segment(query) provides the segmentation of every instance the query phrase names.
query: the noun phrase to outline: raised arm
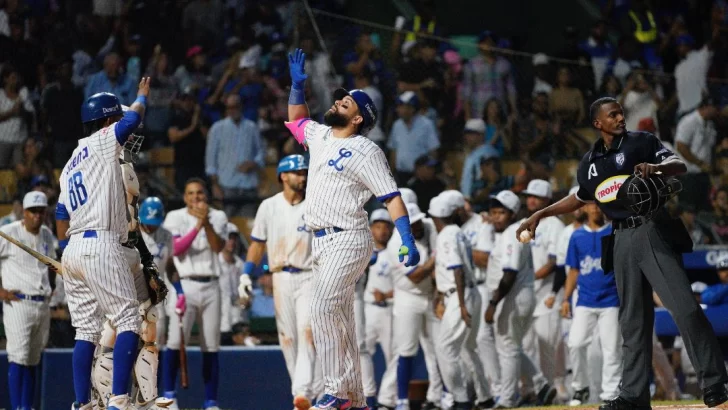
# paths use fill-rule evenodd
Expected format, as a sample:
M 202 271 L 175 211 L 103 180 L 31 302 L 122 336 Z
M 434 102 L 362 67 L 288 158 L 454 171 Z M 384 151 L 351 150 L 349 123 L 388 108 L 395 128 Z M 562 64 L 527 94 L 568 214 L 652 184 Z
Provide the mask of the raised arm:
M 288 122 L 294 122 L 304 118 L 308 118 L 310 114 L 307 106 L 305 102 L 305 82 L 308 76 L 305 73 L 305 53 L 300 49 L 296 49 L 293 54 L 289 54 L 289 69 L 292 82 L 288 105 Z

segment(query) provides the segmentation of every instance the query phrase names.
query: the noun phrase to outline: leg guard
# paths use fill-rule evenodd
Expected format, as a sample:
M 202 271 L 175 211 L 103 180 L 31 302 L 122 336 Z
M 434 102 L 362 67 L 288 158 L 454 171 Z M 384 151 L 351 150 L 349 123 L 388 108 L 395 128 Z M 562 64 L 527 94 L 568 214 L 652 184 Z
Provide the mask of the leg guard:
M 103 325 L 99 345 L 96 349 L 92 371 L 92 401 L 96 401 L 96 407 L 100 409 L 106 408 L 106 402 L 111 397 L 112 389 L 113 361 L 113 348 L 116 337 L 116 332 L 107 319 Z
M 150 306 L 149 300 L 140 305 L 140 313 L 142 317 L 142 323 L 140 335 L 143 345 L 138 355 L 134 368 L 134 372 L 133 401 L 135 405 L 142 406 L 155 400 L 158 394 L 157 380 L 157 376 L 159 361 L 159 353 L 156 344 L 156 329 L 157 315 L 155 306 Z

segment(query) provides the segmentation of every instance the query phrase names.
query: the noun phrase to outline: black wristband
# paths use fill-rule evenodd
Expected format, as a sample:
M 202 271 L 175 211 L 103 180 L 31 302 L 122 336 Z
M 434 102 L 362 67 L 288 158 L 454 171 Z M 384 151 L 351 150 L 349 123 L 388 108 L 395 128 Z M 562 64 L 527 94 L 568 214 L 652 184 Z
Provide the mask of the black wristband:
M 497 307 L 498 302 L 492 299 L 489 302 L 489 304 L 495 307 L 496 305 Z

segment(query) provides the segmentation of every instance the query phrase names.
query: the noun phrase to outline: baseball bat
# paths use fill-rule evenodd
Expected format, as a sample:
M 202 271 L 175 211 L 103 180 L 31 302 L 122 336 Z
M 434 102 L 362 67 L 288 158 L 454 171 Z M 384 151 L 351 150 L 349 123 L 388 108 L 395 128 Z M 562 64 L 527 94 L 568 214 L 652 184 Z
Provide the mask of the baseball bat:
M 184 328 L 182 320 L 182 315 L 179 315 L 179 321 L 180 343 L 180 359 L 181 381 L 181 385 L 183 389 L 187 389 L 189 385 L 187 366 L 187 359 L 185 343 L 184 332 Z
M 5 239 L 17 246 L 44 264 L 58 273 L 58 274 L 63 275 L 63 272 L 61 263 L 51 258 L 36 251 L 14 238 L 1 231 L 0 232 L 0 237 Z

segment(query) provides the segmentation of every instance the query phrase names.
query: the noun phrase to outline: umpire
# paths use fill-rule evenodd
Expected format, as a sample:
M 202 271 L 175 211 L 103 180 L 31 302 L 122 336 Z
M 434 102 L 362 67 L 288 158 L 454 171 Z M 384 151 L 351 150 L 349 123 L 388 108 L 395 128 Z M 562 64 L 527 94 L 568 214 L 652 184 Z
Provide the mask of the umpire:
M 595 202 L 613 223 L 614 235 L 607 237 L 607 244 L 603 246 L 602 263 L 605 272 L 614 269 L 620 301 L 619 322 L 623 338 L 623 374 L 619 396 L 602 404 L 600 410 L 650 409 L 650 396 L 648 378 L 651 368 L 654 309 L 651 295 L 653 289 L 671 313 L 685 342 L 686 349 L 702 381 L 704 402 L 709 407 L 715 407 L 728 400 L 725 384 L 728 378 L 718 342 L 711 326 L 691 292 L 690 284 L 682 266 L 681 253 L 692 250 L 692 244 L 683 225 L 677 220 L 670 218 L 662 206 L 645 216 L 636 214 L 631 207 L 622 205 L 620 187 L 632 180 L 631 174 L 641 174 L 642 180 L 650 182 L 658 172 L 664 177 L 672 177 L 686 172 L 686 166 L 651 133 L 627 131 L 623 109 L 614 98 L 600 98 L 591 105 L 590 112 L 593 127 L 599 131 L 601 137 L 581 160 L 577 173 L 579 191 L 534 214 L 522 223 L 516 234 L 519 238 L 522 231 L 529 230 L 532 238 L 541 218 L 569 213 L 581 207 L 584 203 Z M 657 192 L 653 192 L 651 200 L 656 201 Z

